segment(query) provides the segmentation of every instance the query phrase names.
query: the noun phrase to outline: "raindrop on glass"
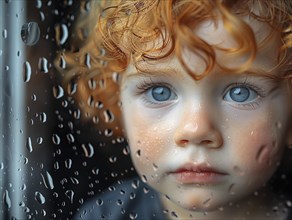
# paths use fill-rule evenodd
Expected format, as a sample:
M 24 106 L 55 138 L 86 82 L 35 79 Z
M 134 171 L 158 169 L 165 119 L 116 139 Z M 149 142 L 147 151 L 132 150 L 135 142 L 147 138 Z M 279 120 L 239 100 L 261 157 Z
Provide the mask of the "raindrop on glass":
M 72 165 L 72 159 L 66 159 L 65 162 L 65 166 L 67 169 L 71 169 Z
M 59 99 L 64 96 L 64 89 L 59 85 L 55 86 L 53 88 L 53 96 L 57 99 Z
M 68 29 L 66 25 L 64 24 L 59 24 L 55 26 L 55 31 L 56 35 L 55 33 L 56 40 L 59 45 L 63 45 L 66 41 L 69 35 L 68 34 Z
M 30 63 L 26 61 L 23 66 L 24 66 L 23 69 L 23 78 L 24 82 L 29 82 L 31 78 L 31 68 Z
M 40 0 L 36 0 L 35 3 L 36 8 L 40 9 L 42 6 L 42 1 Z
M 97 199 L 96 202 L 97 205 L 99 206 L 103 205 L 103 200 L 101 199 Z
M 147 177 L 144 175 L 142 175 L 141 178 L 144 183 L 148 182 L 147 181 Z
M 53 134 L 52 139 L 52 140 L 55 145 L 59 145 L 61 140 L 60 141 L 60 137 L 56 134 Z
M 90 143 L 86 144 L 87 145 L 83 144 L 81 145 L 84 153 L 85 157 L 90 158 L 94 155 L 94 149 L 91 143 Z
M 47 121 L 47 117 L 46 113 L 42 112 L 41 114 L 40 112 L 39 119 L 40 117 L 40 122 L 45 123 Z
M 41 137 L 37 137 L 37 142 L 39 145 L 43 143 L 43 138 Z
M 129 215 L 130 219 L 136 219 L 138 216 L 138 214 L 134 212 L 131 212 Z
M 99 173 L 99 169 L 98 168 L 94 168 L 93 170 L 92 168 L 92 172 L 94 175 L 98 175 Z
M 139 150 L 141 149 L 137 150 L 136 154 L 139 158 L 141 155 L 141 150 Z
M 22 40 L 26 45 L 30 46 L 34 45 L 39 41 L 40 35 L 40 29 L 37 23 L 35 22 L 31 22 L 23 24 L 21 31 L 21 36 Z
M 71 182 L 76 185 L 80 184 L 79 183 L 79 180 L 78 179 L 74 177 L 70 177 Z
M 45 174 L 46 175 L 43 175 L 41 174 L 43 181 L 44 184 L 47 189 L 52 189 L 50 190 L 54 189 L 54 186 L 53 179 L 49 172 L 47 170 Z
M 103 112 L 106 124 L 107 123 L 112 122 L 114 120 L 114 116 L 112 112 L 111 111 L 107 109 L 108 110 L 106 110 Z
M 33 151 L 32 142 L 30 137 L 28 137 L 26 143 L 26 147 L 30 153 L 31 152 Z
M 73 135 L 70 133 L 66 135 L 67 139 L 69 143 L 74 143 L 75 139 Z
M 39 59 L 38 67 L 41 73 L 48 73 L 48 62 L 46 58 L 43 57 Z
M 11 200 L 9 194 L 7 190 L 5 190 L 3 198 L 4 198 L 4 201 L 7 208 L 11 208 Z
M 71 190 L 67 190 L 65 193 L 65 194 L 69 199 L 71 203 L 72 204 L 73 204 L 74 192 Z
M 36 192 L 35 195 L 36 202 L 37 200 L 40 204 L 44 204 L 46 200 L 45 201 L 45 197 L 39 192 Z
M 66 67 L 66 62 L 63 55 L 61 56 L 60 57 L 59 64 L 60 68 L 65 69 Z
M 139 180 L 133 180 L 131 185 L 132 185 L 133 188 L 136 189 L 139 187 L 139 182 L 140 184 Z
M 109 160 L 111 163 L 115 163 L 117 161 L 117 157 L 113 156 L 111 156 L 110 158 L 109 156 Z
M 77 89 L 77 83 L 72 81 L 72 82 L 68 84 L 67 89 L 67 91 L 69 95 L 74 95 L 72 94 L 76 93 Z
M 2 32 L 2 35 L 5 40 L 7 37 L 7 30 L 5 28 Z

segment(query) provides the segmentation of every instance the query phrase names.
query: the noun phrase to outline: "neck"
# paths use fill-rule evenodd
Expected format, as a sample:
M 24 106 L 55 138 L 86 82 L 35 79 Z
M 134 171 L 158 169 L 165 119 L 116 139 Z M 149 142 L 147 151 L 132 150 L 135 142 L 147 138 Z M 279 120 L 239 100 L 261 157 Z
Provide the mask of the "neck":
M 233 203 L 230 203 L 227 205 L 211 211 L 199 211 L 187 210 L 168 199 L 164 196 L 161 196 L 161 200 L 164 207 L 168 212 L 168 219 L 200 219 L 204 220 L 213 219 L 231 219 L 236 218 L 259 219 L 278 219 L 283 220 L 287 218 L 288 212 L 287 208 L 285 208 L 285 200 L 279 197 L 280 196 L 270 192 L 263 190 L 257 194 Z

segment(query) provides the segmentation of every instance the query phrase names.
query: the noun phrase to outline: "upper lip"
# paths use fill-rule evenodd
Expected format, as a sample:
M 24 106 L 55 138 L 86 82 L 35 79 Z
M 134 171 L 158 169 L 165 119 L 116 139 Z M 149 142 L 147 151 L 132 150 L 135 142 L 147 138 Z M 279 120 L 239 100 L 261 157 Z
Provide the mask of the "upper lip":
M 197 164 L 197 165 L 190 163 L 188 163 L 171 172 L 169 173 L 174 173 L 189 172 L 204 173 L 215 173 L 223 175 L 226 175 L 227 173 L 218 169 L 212 168 L 214 167 L 209 166 L 206 164 Z

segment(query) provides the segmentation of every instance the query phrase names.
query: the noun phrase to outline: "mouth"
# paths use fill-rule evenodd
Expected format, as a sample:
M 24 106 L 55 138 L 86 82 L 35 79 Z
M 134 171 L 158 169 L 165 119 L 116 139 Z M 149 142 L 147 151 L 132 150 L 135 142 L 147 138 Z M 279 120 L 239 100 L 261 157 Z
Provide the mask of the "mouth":
M 224 172 L 211 167 L 207 166 L 203 164 L 199 165 L 187 164 L 183 166 L 172 172 L 169 172 L 169 175 L 174 177 L 179 183 L 184 184 L 195 184 L 204 185 L 215 184 L 220 182 L 224 180 L 224 179 L 228 174 Z

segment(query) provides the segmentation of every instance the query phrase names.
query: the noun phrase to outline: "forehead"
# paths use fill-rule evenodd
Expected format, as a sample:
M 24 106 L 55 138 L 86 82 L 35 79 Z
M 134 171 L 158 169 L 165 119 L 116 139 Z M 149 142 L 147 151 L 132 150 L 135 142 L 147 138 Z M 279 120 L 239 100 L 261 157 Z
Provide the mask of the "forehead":
M 229 68 L 235 68 L 243 64 L 248 58 L 248 53 L 243 55 L 234 53 L 234 48 L 239 46 L 235 39 L 237 33 L 230 33 L 227 26 L 222 19 L 217 19 L 216 21 L 212 20 L 207 20 L 203 22 L 194 29 L 192 29 L 193 34 L 212 47 L 214 50 L 216 62 L 221 65 L 227 66 Z M 279 70 L 277 69 L 279 48 L 281 44 L 280 37 L 277 33 L 273 33 L 271 27 L 265 23 L 263 23 L 248 17 L 242 17 L 243 20 L 250 26 L 255 38 L 258 47 L 256 56 L 251 66 L 249 72 L 271 74 L 275 75 Z M 144 71 L 158 69 L 165 69 L 165 73 L 169 68 L 174 69 L 181 64 L 179 64 L 178 60 L 172 60 L 175 55 L 173 52 L 171 55 L 162 59 L 146 59 L 140 55 L 132 57 L 133 58 L 133 62 L 139 70 Z M 199 52 L 187 49 L 189 48 L 185 46 L 182 50 L 182 58 L 191 70 L 195 73 L 202 73 L 209 63 L 201 61 L 205 59 L 204 55 Z M 145 45 L 145 47 L 150 47 L 154 44 L 160 46 L 163 42 L 163 38 L 159 37 L 153 42 Z M 155 50 L 150 54 L 154 57 L 164 52 Z M 167 47 L 161 50 L 168 50 Z

